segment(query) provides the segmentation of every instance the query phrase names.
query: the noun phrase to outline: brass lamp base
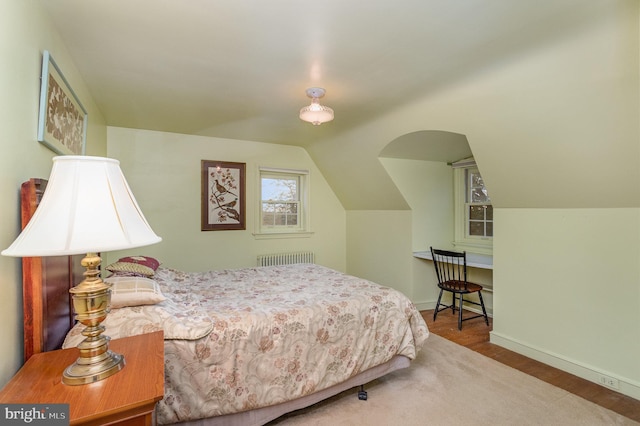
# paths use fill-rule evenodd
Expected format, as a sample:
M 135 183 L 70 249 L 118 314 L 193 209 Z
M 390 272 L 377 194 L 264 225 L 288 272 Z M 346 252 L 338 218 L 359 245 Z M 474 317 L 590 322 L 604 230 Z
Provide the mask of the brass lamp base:
M 79 358 L 76 362 L 65 369 L 62 380 L 66 385 L 79 385 L 91 383 L 99 381 L 111 376 L 119 371 L 124 367 L 125 363 L 124 357 L 120 354 L 114 353 L 109 350 L 104 354 L 105 356 L 101 361 L 91 364 L 81 364 L 82 358 Z
M 78 346 L 80 355 L 76 362 L 65 369 L 62 380 L 66 385 L 79 385 L 91 383 L 107 378 L 121 370 L 125 365 L 124 357 L 109 350 L 108 345 L 110 338 L 101 334 L 106 330 L 101 324 L 106 317 L 110 309 L 111 291 L 111 285 L 102 281 L 99 276 L 100 257 L 94 253 L 88 253 L 80 263 L 88 269 L 84 272 L 85 279 L 79 284 L 69 290 L 72 295 L 75 317 L 79 322 L 87 327 L 81 333 L 86 337 Z

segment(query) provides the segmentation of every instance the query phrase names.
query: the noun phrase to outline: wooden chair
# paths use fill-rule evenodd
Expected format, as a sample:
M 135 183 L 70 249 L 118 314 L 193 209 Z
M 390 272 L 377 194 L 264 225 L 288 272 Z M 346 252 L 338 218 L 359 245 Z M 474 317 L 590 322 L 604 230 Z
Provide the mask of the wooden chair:
M 462 330 L 462 322 L 468 320 L 481 317 L 484 317 L 486 324 L 489 325 L 488 318 L 484 304 L 481 291 L 483 288 L 481 285 L 467 281 L 466 252 L 456 252 L 431 248 L 431 252 L 440 291 L 434 313 L 434 322 L 436 319 L 438 312 L 451 308 L 453 315 L 457 308 L 459 312 L 458 323 L 458 329 Z M 481 307 L 483 314 L 479 314 L 471 317 L 463 318 L 463 302 L 470 303 Z M 452 292 L 452 305 L 447 305 L 441 303 L 442 296 L 444 291 Z M 464 294 L 477 293 L 479 297 L 479 302 L 471 300 L 464 299 Z M 459 305 L 456 309 L 456 299 L 459 298 Z

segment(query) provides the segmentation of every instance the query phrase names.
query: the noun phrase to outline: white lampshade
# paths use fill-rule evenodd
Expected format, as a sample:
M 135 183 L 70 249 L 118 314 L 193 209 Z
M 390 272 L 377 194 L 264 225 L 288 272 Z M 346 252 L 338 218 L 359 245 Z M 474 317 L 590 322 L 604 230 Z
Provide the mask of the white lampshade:
M 59 156 L 53 158 L 53 168 L 43 197 L 35 213 L 26 227 L 10 247 L 1 252 L 4 256 L 51 256 L 81 254 L 103 252 L 144 246 L 160 242 L 161 238 L 155 234 L 146 220 L 135 199 L 119 166 L 119 161 L 113 159 L 87 156 Z

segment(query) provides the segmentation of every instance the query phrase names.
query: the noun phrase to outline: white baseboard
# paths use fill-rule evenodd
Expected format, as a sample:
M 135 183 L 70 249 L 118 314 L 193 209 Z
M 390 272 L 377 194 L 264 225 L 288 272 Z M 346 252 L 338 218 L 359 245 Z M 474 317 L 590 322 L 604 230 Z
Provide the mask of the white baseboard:
M 469 311 L 479 314 L 482 314 L 482 310 L 481 308 L 477 308 L 470 306 L 464 305 L 463 309 Z M 493 315 L 492 308 L 484 306 L 487 311 L 487 316 L 491 318 L 493 318 Z
M 618 376 L 614 374 L 559 355 L 548 352 L 516 340 L 496 332 L 492 331 L 490 334 L 490 342 L 551 366 L 567 372 L 600 385 L 600 379 L 602 375 L 616 379 L 619 384 L 618 389 L 606 387 L 609 389 L 640 400 L 640 384 L 630 379 Z
M 429 301 L 425 302 L 414 302 L 414 304 L 418 310 L 419 311 L 430 310 L 435 308 L 435 301 Z

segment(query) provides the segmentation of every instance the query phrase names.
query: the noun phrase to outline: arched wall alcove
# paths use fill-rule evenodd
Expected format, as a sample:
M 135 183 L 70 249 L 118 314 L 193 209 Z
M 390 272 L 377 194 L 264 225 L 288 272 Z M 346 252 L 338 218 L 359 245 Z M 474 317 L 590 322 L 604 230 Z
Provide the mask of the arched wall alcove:
M 466 136 L 458 133 L 448 131 L 436 130 L 421 130 L 402 135 L 393 140 L 380 151 L 379 157 L 442 162 L 449 163 L 471 156 L 472 153 Z
M 378 153 L 380 162 L 410 207 L 411 213 L 412 252 L 428 251 L 430 246 L 447 249 L 455 249 L 452 243 L 454 236 L 454 223 L 453 170 L 450 164 L 473 155 L 466 136 L 460 133 L 438 130 L 422 130 L 401 135 L 390 142 Z M 436 297 L 437 291 L 433 263 L 416 257 L 413 262 L 414 296 L 417 301 L 428 301 Z M 490 289 L 493 283 L 492 271 L 488 270 L 470 268 L 468 277 Z M 488 313 L 493 314 L 493 293 L 484 292 Z M 422 309 L 431 309 L 431 304 L 419 304 Z
M 439 130 L 421 130 L 402 135 L 393 140 L 380 151 L 379 160 L 412 210 L 412 251 L 427 250 L 431 245 L 452 250 L 453 232 L 453 174 L 450 163 L 473 155 L 466 136 L 458 133 Z

